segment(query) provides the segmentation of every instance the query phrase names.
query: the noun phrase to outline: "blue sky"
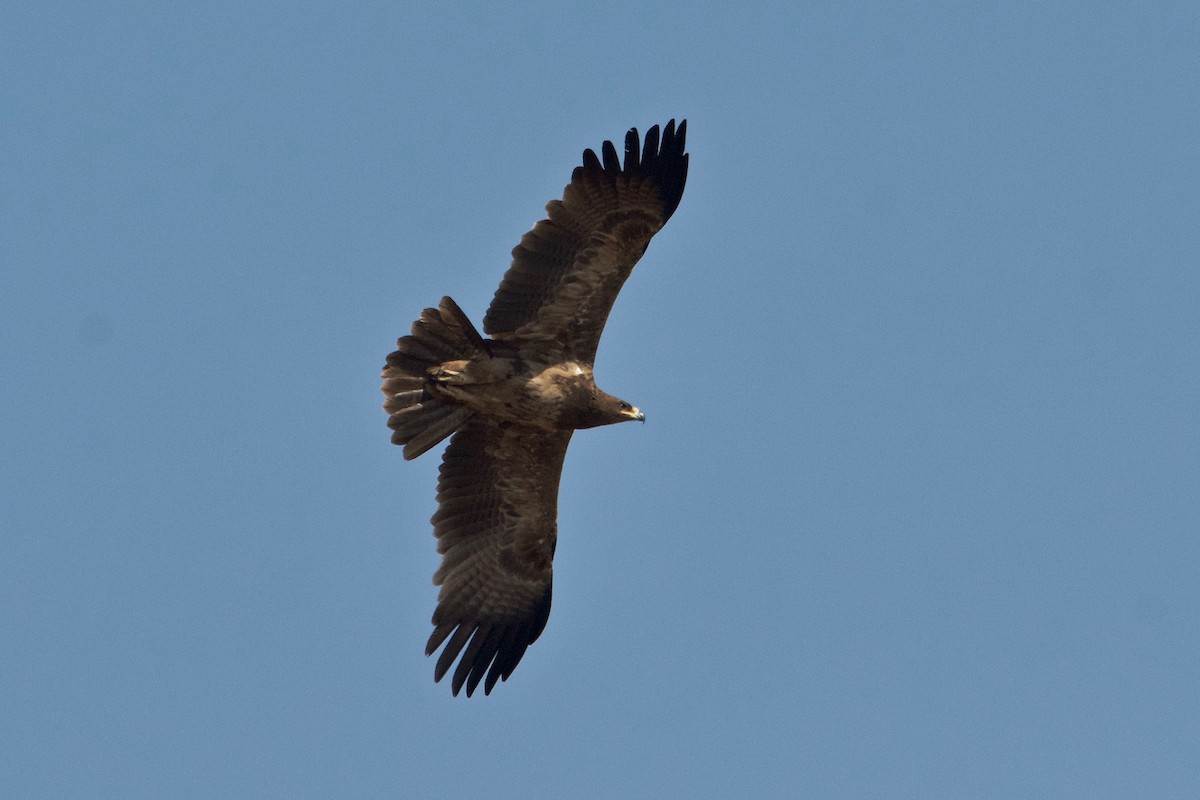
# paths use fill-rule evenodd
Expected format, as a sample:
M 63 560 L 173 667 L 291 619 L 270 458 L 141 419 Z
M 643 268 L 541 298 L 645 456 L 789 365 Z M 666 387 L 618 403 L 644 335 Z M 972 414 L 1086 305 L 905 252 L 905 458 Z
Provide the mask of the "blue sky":
M 0 409 L 0 795 L 15 797 L 727 797 L 1100 798 L 1200 796 L 1200 433 L 1200 10 L 1188 3 L 756 4 L 707 11 L 687 4 L 314 4 L 28 4 L 8 10 L 0 39 Z M 422 308 L 450 293 L 478 323 L 520 237 L 560 193 L 583 149 L 673 117 L 689 119 L 690 180 L 680 207 L 618 298 L 597 359 L 600 385 L 642 407 L 649 421 L 576 435 L 562 479 L 554 612 L 544 635 L 491 697 L 453 698 L 422 653 L 436 596 L 432 531 L 437 454 L 407 464 L 389 441 L 377 383 L 384 356 Z

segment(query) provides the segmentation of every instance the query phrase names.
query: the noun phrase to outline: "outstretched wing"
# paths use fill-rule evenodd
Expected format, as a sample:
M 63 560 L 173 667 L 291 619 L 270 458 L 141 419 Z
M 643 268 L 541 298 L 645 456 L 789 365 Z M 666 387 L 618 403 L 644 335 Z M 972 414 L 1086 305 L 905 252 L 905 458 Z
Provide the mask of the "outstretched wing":
M 589 364 L 593 363 L 599 339 L 615 298 L 655 233 L 662 228 L 679 204 L 687 177 L 688 157 L 685 150 L 686 120 L 676 127 L 673 119 L 664 128 L 660 137 L 658 125 L 648 131 L 641 149 L 636 128 L 626 134 L 623 168 L 611 141 L 604 141 L 601 161 L 592 150 L 584 150 L 582 166 L 576 168 L 561 200 L 547 204 L 548 219 L 538 222 L 513 251 L 513 260 L 485 316 L 484 331 L 493 337 Z
M 551 606 L 552 564 L 557 534 L 556 523 L 559 479 L 571 431 L 550 431 L 477 417 L 454 434 L 444 456 L 438 484 L 439 508 L 432 520 L 443 560 L 433 579 L 441 588 L 433 620 L 435 627 L 425 650 L 430 655 L 446 642 L 435 668 L 435 679 L 439 682 L 462 653 L 451 683 L 456 696 L 464 684 L 469 697 L 486 674 L 484 691 L 489 694 L 498 679 L 507 679 L 546 624 Z

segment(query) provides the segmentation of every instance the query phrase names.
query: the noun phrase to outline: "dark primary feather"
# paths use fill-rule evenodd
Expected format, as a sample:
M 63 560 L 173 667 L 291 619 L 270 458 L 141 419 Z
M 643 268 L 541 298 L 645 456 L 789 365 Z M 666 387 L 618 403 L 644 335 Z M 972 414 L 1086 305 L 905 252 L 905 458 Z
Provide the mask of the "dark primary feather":
M 665 224 L 679 204 L 687 175 L 686 120 L 677 129 L 672 119 L 660 133 L 657 125 L 648 130 L 641 153 L 636 128 L 627 132 L 623 168 L 612 143 L 607 140 L 601 148 L 603 163 L 590 148 L 583 153 L 583 165 L 576 168 L 562 198 L 547 204 L 548 218 L 537 223 L 513 251 L 513 260 L 484 319 L 484 329 L 490 336 L 589 364 L 593 362 L 600 336 L 617 294 L 652 237 Z

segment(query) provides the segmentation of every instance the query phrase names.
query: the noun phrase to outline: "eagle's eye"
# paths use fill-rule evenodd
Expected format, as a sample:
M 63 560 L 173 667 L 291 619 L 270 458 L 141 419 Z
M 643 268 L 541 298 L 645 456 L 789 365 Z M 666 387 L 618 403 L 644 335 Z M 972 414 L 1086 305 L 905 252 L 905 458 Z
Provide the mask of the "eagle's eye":
M 624 411 L 628 411 L 632 409 L 632 407 L 629 403 L 624 401 L 620 401 L 619 406 L 620 410 Z

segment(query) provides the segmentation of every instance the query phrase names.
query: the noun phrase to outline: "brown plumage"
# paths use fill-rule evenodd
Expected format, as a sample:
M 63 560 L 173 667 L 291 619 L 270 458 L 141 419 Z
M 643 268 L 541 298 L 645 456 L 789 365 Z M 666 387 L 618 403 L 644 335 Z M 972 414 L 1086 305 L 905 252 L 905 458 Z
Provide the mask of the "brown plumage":
M 434 671 L 439 682 L 458 658 L 451 685 L 454 695 L 465 685 L 469 697 L 482 679 L 485 693 L 507 678 L 545 626 L 550 610 L 559 477 L 573 430 L 645 418 L 635 407 L 596 388 L 591 369 L 602 330 L 617 294 L 654 235 L 666 223 L 680 202 L 687 174 L 686 123 L 670 121 L 661 132 L 652 126 L 640 148 L 636 128 L 626 133 L 624 166 L 611 142 L 604 142 L 600 156 L 587 149 L 562 197 L 547 204 L 548 217 L 523 236 L 484 320 L 485 340 L 450 297 L 423 312 L 387 359 L 382 385 L 393 443 L 403 445 L 406 460 L 419 456 L 453 433 L 439 472 L 434 531 L 443 560 L 433 579 L 441 588 L 426 655 L 446 644 Z

